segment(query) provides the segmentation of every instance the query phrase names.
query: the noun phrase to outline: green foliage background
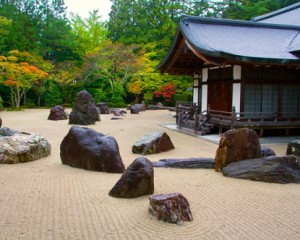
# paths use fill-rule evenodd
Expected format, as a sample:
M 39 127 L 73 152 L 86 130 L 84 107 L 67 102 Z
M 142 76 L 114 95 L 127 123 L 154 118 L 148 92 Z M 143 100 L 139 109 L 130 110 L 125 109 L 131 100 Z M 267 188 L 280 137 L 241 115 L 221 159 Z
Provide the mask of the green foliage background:
M 154 69 L 163 58 L 171 45 L 181 15 L 194 15 L 198 16 L 250 20 L 252 17 L 264 14 L 292 4 L 298 2 L 294 0 L 225 0 L 221 1 L 193 0 L 111 0 L 112 4 L 109 21 L 103 21 L 97 11 L 92 11 L 86 20 L 77 15 L 67 18 L 64 0 L 0 0 L 0 56 L 8 56 L 11 49 L 29 53 L 38 60 L 34 62 L 40 69 L 47 71 L 49 75 L 45 82 L 33 85 L 28 91 L 22 102 L 23 106 L 44 106 L 51 107 L 61 103 L 70 107 L 78 91 L 85 89 L 92 94 L 96 102 L 101 101 L 107 102 L 112 106 L 124 106 L 128 103 L 144 101 L 149 104 L 153 103 L 153 92 L 170 82 L 176 85 L 176 93 L 180 94 L 174 99 L 190 99 L 191 93 L 190 89 L 192 82 L 189 76 L 176 76 L 162 75 Z M 0 82 L 0 106 L 10 107 L 9 89 Z M 0 73 L 5 77 L 5 70 L 1 69 Z

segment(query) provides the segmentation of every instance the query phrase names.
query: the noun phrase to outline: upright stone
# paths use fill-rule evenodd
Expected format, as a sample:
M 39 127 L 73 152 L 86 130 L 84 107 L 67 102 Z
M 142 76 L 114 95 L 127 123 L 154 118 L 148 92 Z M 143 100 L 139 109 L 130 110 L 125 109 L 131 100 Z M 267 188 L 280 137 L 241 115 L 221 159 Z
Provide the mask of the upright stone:
M 119 152 L 119 148 L 117 142 L 113 137 L 104 135 L 104 134 L 96 132 L 95 130 L 83 127 L 76 126 L 72 126 L 67 134 L 64 138 L 60 146 L 60 154 L 62 163 L 70 166 L 94 171 L 100 171 L 112 173 L 123 173 L 125 168 L 123 163 Z
M 154 190 L 154 173 L 152 164 L 147 158 L 143 157 L 137 157 L 133 162 L 125 171 L 121 177 L 109 193 L 110 196 L 120 198 L 133 198 L 153 194 Z
M 239 129 L 233 129 L 229 130 L 222 134 L 219 144 L 219 146 L 216 152 L 215 161 L 215 170 L 218 171 L 222 170 L 222 168 L 231 162 L 233 162 L 247 159 L 260 158 L 261 156 L 261 147 L 259 141 L 258 135 L 254 130 L 245 128 Z
M 87 125 L 94 124 L 95 124 L 96 121 L 100 121 L 100 117 L 99 108 L 97 107 L 96 106 L 94 101 L 91 95 L 85 90 L 84 90 L 80 92 L 79 92 L 77 96 L 71 113 L 70 112 L 69 120 L 69 124 Z
M 135 143 L 132 147 L 132 152 L 134 153 L 143 154 L 141 155 L 153 154 L 161 152 L 168 151 L 175 148 L 170 138 L 167 133 L 163 132 L 153 132 L 146 135 L 145 135 Z
M 168 194 L 162 194 L 150 196 L 149 199 L 150 201 L 149 212 L 156 216 L 157 220 L 162 220 L 166 222 L 172 223 L 176 223 L 178 224 L 187 221 L 192 221 L 193 219 L 192 214 L 190 210 L 190 206 L 188 201 L 182 194 L 178 193 L 172 193 Z

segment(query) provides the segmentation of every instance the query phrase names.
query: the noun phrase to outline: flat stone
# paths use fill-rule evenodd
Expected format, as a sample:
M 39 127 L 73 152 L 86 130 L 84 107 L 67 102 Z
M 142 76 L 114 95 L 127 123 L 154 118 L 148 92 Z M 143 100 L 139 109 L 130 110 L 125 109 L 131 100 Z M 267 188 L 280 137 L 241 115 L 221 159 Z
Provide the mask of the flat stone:
M 162 159 L 157 162 L 152 162 L 154 168 L 155 167 L 162 167 L 181 168 L 190 168 L 195 169 L 197 168 L 214 169 L 215 161 L 213 158 L 188 158 L 184 159 Z
M 288 156 L 272 156 L 261 158 L 245 160 L 237 162 L 232 162 L 223 168 L 222 172 L 224 176 L 235 178 L 246 179 L 257 181 L 276 183 L 283 183 L 281 184 L 290 183 L 300 183 L 300 168 L 299 164 L 294 156 L 290 155 Z

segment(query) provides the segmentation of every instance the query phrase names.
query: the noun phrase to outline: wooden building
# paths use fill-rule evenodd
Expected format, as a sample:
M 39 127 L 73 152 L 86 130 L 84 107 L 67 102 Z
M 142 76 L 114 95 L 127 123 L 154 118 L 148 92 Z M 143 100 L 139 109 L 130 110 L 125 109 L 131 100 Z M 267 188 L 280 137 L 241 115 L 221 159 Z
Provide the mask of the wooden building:
M 281 129 L 281 134 L 289 134 L 291 130 L 300 130 L 300 2 L 286 8 L 255 18 L 251 21 L 245 21 L 187 16 L 183 16 L 179 24 L 177 32 L 170 50 L 157 68 L 163 73 L 193 76 L 194 81 L 193 88 L 193 108 L 184 107 L 180 109 L 177 122 L 180 127 L 188 127 L 193 129 L 195 133 L 206 133 L 209 127 L 217 127 L 221 130 L 242 127 L 257 129 L 261 137 L 266 129 Z

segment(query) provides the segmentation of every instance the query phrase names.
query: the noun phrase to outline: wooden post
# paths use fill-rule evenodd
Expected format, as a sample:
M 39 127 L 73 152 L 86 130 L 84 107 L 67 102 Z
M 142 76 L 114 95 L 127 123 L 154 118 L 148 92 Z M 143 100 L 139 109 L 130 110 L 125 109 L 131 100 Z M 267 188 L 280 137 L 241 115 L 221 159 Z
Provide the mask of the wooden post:
M 231 122 L 232 120 L 231 127 L 232 129 L 235 125 L 236 119 L 236 110 L 234 105 L 232 108 L 232 117 Z

